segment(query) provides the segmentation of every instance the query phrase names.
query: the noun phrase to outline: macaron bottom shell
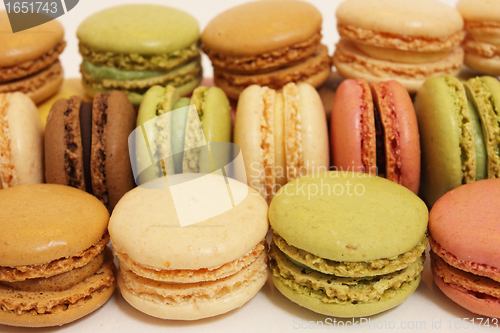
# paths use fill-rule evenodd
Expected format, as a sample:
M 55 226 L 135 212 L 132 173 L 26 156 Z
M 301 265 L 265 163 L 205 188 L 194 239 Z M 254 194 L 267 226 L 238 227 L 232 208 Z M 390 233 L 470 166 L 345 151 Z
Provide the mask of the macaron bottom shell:
M 267 265 L 260 267 L 256 267 L 262 263 L 257 259 L 255 262 L 234 275 L 224 279 L 234 279 L 236 290 L 231 291 L 221 297 L 214 297 L 207 299 L 200 291 L 200 289 L 207 288 L 206 292 L 211 293 L 210 287 L 217 289 L 216 285 L 218 281 L 210 281 L 185 284 L 180 284 L 183 286 L 175 287 L 176 283 L 167 283 L 167 288 L 164 292 L 174 288 L 180 292 L 191 287 L 198 291 L 198 294 L 193 294 L 188 296 L 184 296 L 186 302 L 182 304 L 171 305 L 166 302 L 165 298 L 158 294 L 148 295 L 139 295 L 128 288 L 121 270 L 118 276 L 118 283 L 119 289 L 124 299 L 131 305 L 138 310 L 151 316 L 163 319 L 180 320 L 194 320 L 216 316 L 233 310 L 242 306 L 257 294 L 267 281 L 268 275 Z M 251 279 L 238 281 L 239 275 L 245 273 L 244 271 L 252 267 L 259 271 L 257 275 Z M 158 292 L 162 291 L 161 285 L 166 283 L 147 279 L 158 286 Z M 125 274 L 134 274 L 129 271 Z M 143 278 L 139 277 L 140 280 L 146 280 Z
M 408 283 L 402 288 L 398 290 L 395 296 L 386 300 L 366 303 L 348 304 L 349 305 L 330 304 L 322 302 L 320 298 L 313 298 L 304 294 L 300 294 L 285 285 L 280 278 L 272 275 L 272 280 L 277 289 L 286 297 L 293 302 L 312 311 L 325 315 L 343 318 L 362 317 L 373 315 L 390 309 L 402 303 L 409 298 L 412 293 L 417 289 L 421 279 L 421 274 L 414 280 Z
M 496 318 L 500 318 L 500 301 L 491 297 L 484 297 L 482 298 L 476 297 L 475 293 L 464 289 L 460 289 L 447 283 L 432 270 L 433 279 L 435 283 L 443 293 L 455 303 L 476 314 Z

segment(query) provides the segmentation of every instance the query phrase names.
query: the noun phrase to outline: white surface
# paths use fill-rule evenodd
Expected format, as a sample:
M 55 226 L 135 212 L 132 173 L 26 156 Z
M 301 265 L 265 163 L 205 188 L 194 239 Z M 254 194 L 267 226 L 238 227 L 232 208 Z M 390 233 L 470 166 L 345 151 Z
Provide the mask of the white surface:
M 478 326 L 480 317 L 460 307 L 444 296 L 432 281 L 428 260 L 427 260 L 421 284 L 415 293 L 403 304 L 384 313 L 363 320 L 361 327 L 359 318 L 353 320 L 358 325 L 352 326 L 353 319 L 339 320 L 316 314 L 289 301 L 268 283 L 258 295 L 243 307 L 224 315 L 194 322 L 166 321 L 150 317 L 134 309 L 116 292 L 110 301 L 103 307 L 92 314 L 74 323 L 58 328 L 28 330 L 8 327 L 0 325 L 0 332 L 73 332 L 149 332 L 285 332 L 345 330 L 357 332 L 366 332 L 377 331 L 381 332 L 402 331 L 405 327 L 407 332 L 446 332 L 454 330 L 481 331 L 500 331 L 500 328 Z M 80 0 L 79 4 L 71 11 L 60 18 L 66 32 L 67 47 L 61 57 L 66 77 L 79 77 L 79 66 L 81 59 L 78 53 L 76 30 L 80 22 L 89 15 L 104 8 L 125 3 L 138 3 L 138 0 L 108 0 L 104 1 L 90 0 Z M 157 3 L 175 7 L 187 11 L 198 19 L 201 29 L 218 13 L 245 0 L 225 1 L 206 1 L 201 0 L 175 1 L 171 0 L 157 1 L 150 0 L 149 3 Z M 323 43 L 327 45 L 331 55 L 338 37 L 335 26 L 335 10 L 340 0 L 310 0 L 323 12 Z M 207 57 L 203 56 L 204 77 L 212 77 L 212 69 Z M 454 5 L 456 0 L 443 1 Z M 475 318 L 475 327 L 472 326 L 471 318 Z M 316 322 L 323 322 L 323 328 L 319 327 Z

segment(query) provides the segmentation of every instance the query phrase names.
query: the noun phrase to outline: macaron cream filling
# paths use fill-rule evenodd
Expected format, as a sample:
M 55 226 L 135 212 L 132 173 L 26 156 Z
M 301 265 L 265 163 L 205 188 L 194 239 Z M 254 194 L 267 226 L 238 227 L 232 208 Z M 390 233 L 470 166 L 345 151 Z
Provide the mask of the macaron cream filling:
M 84 59 L 89 61 L 95 65 L 102 66 L 107 66 L 117 68 L 123 70 L 136 70 L 140 71 L 149 70 L 169 70 L 190 60 L 199 56 L 199 42 L 195 42 L 186 48 L 181 50 L 177 50 L 164 54 L 151 54 L 153 55 L 135 53 L 127 54 L 116 53 L 107 51 L 101 51 L 93 49 L 83 43 L 79 43 L 79 49 L 81 54 Z
M 7 97 L 5 94 L 1 94 L 0 97 L 0 189 L 9 187 L 17 184 L 17 178 L 12 159 L 10 147 L 10 135 L 8 122 L 7 117 L 7 110 L 9 106 L 9 102 Z
M 319 31 L 305 41 L 301 42 L 275 50 L 261 54 L 253 55 L 234 55 L 218 53 L 205 45 L 202 46 L 203 51 L 207 54 L 215 67 L 224 68 L 225 71 L 242 74 L 247 73 L 255 74 L 268 72 L 280 67 L 285 67 L 290 64 L 310 56 L 314 53 L 321 40 L 321 32 Z
M 130 271 L 121 269 L 119 274 L 127 291 L 140 298 L 158 304 L 181 306 L 189 304 L 199 304 L 208 303 L 214 301 L 227 299 L 236 294 L 240 294 L 267 275 L 267 266 L 266 261 L 267 255 L 264 251 L 251 263 L 232 275 L 227 276 L 214 281 L 208 281 L 189 283 L 178 283 L 164 282 L 152 280 L 136 275 Z
M 467 103 L 464 87 L 458 80 L 450 76 L 445 76 L 445 80 L 450 94 L 453 98 L 455 114 L 460 132 L 460 146 L 463 177 L 463 183 L 469 183 L 476 180 L 476 160 L 474 136 L 474 129 L 470 112 Z
M 98 91 L 117 89 L 122 89 L 126 93 L 133 93 L 144 94 L 147 89 L 153 85 L 160 85 L 165 86 L 169 84 L 176 86 L 181 86 L 199 78 L 201 71 L 199 57 L 187 63 L 173 68 L 167 71 L 159 72 L 160 75 L 153 75 L 157 72 L 149 71 L 140 71 L 136 74 L 131 71 L 122 72 L 112 68 L 101 68 L 87 64 L 81 70 L 85 85 L 89 86 L 90 89 Z M 120 77 L 138 77 L 132 79 L 123 79 Z M 90 72 L 86 71 L 90 68 Z M 144 78 L 139 78 L 141 75 Z
M 80 306 L 85 302 L 113 287 L 115 279 L 113 275 L 113 264 L 111 252 L 106 253 L 106 262 L 103 257 L 100 265 L 92 265 L 90 271 L 83 278 L 78 276 L 78 272 L 73 272 L 63 273 L 62 276 L 54 276 L 51 281 L 46 283 L 38 281 L 24 281 L 27 290 L 10 287 L 0 284 L 0 306 L 3 310 L 17 315 L 30 314 L 55 314 Z M 72 280 L 68 288 L 60 289 L 64 285 L 52 286 L 52 282 L 57 281 L 58 278 L 62 280 Z M 81 268 L 79 273 L 82 273 Z
M 480 299 L 490 299 L 496 302 L 500 302 L 500 283 L 490 278 L 476 275 L 453 267 L 454 266 L 449 265 L 440 257 L 433 252 L 430 253 L 432 260 L 431 262 L 434 274 L 443 280 L 447 285 Z
M 405 285 L 413 283 L 419 279 L 423 268 L 424 257 L 420 256 L 412 263 L 400 270 L 383 275 L 371 276 L 364 276 L 359 278 L 335 276 L 323 274 L 307 268 L 302 268 L 291 263 L 281 251 L 273 244 L 270 251 L 271 263 L 271 269 L 274 276 L 291 289 L 299 293 L 321 299 L 321 301 L 327 304 L 333 303 L 338 304 L 353 304 L 384 300 L 392 298 L 401 288 L 405 290 Z
M 360 262 L 337 261 L 319 257 L 311 253 L 288 244 L 282 237 L 273 232 L 273 242 L 281 252 L 293 261 L 297 262 L 305 266 L 309 269 L 326 274 L 348 277 L 361 277 L 382 275 L 391 273 L 405 268 L 414 263 L 423 254 L 429 241 L 425 235 L 420 242 L 411 250 L 394 257 Z
M 431 252 L 438 256 L 449 266 L 454 267 L 463 271 L 471 273 L 475 275 L 485 276 L 500 283 L 499 273 L 500 275 L 500 267 L 495 267 L 477 262 L 473 262 L 461 259 L 449 252 L 444 248 L 436 241 L 431 237 L 430 238 Z
M 361 42 L 365 44 L 383 48 L 391 48 L 406 51 L 429 52 L 438 52 L 448 50 L 448 51 L 460 45 L 465 36 L 465 32 L 461 30 L 448 36 L 442 37 L 406 36 L 397 35 L 388 32 L 376 31 L 357 26 L 353 26 L 348 24 L 338 24 L 337 27 L 340 36 Z
M 460 48 L 456 48 L 450 51 L 445 59 L 429 63 L 424 66 L 420 64 L 390 62 L 370 57 L 366 54 L 358 49 L 352 40 L 341 39 L 338 44 L 333 58 L 337 67 L 344 65 L 352 66 L 355 70 L 361 73 L 368 73 L 378 78 L 387 78 L 395 76 L 410 79 L 418 79 L 423 80 L 428 77 L 447 74 L 451 72 L 458 72 L 463 62 L 463 50 Z
M 46 278 L 61 274 L 86 265 L 105 249 L 106 245 L 109 241 L 109 234 L 106 233 L 98 242 L 87 249 L 73 256 L 60 258 L 44 264 L 36 265 L 27 265 L 11 267 L 4 266 L 0 266 L 0 282 L 10 282 L 23 281 L 27 279 Z
M 120 267 L 135 274 L 148 279 L 165 282 L 188 283 L 193 283 L 205 281 L 215 281 L 235 274 L 245 267 L 250 265 L 264 254 L 266 253 L 266 247 L 263 240 L 253 248 L 250 252 L 235 260 L 217 267 L 205 268 L 201 268 L 196 270 L 176 269 L 160 269 L 148 267 L 140 264 L 134 261 L 126 254 L 114 248 L 116 255 L 120 262 Z
M 308 79 L 312 79 L 315 75 L 319 75 L 331 66 L 331 63 L 326 45 L 320 44 L 315 49 L 313 54 L 301 62 L 293 63 L 288 66 L 277 69 L 271 73 L 242 74 L 228 72 L 217 67 L 214 68 L 214 76 L 215 80 L 224 80 L 233 87 L 237 87 L 242 89 L 250 85 L 255 84 L 262 86 L 267 86 L 273 89 L 279 89 L 290 82 L 300 82 L 302 81 L 309 82 Z

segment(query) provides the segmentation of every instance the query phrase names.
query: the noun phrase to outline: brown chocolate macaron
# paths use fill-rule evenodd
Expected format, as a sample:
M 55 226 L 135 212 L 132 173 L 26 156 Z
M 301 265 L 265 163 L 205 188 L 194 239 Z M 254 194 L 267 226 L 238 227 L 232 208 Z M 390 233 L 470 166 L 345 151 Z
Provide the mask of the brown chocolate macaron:
M 214 69 L 214 80 L 216 85 L 222 88 L 230 98 L 237 99 L 239 95 L 246 87 L 255 84 L 273 89 L 279 89 L 290 82 L 306 82 L 317 88 L 328 79 L 331 69 L 331 64 L 327 47 L 321 44 L 321 33 L 322 17 L 320 12 L 312 5 L 306 2 L 294 0 L 288 1 L 271 0 L 250 2 L 230 9 L 216 16 L 207 26 L 201 35 L 202 49 L 211 59 Z
M 82 191 L 70 187 L 52 184 L 30 184 L 0 190 L 0 271 L 0 324 L 24 327 L 42 327 L 62 325 L 78 319 L 92 312 L 104 304 L 113 294 L 115 287 L 113 256 L 106 244 L 110 241 L 107 231 L 109 213 L 102 203 L 94 197 Z
M 47 183 L 52 183 L 72 186 L 88 192 L 94 195 L 111 211 L 124 193 L 133 188 L 134 184 L 128 149 L 128 136 L 135 127 L 136 113 L 125 94 L 119 91 L 113 91 L 108 94 L 98 94 L 94 97 L 93 102 L 84 102 L 79 96 L 73 96 L 68 99 L 60 99 L 53 105 L 47 119 L 45 139 L 45 175 Z

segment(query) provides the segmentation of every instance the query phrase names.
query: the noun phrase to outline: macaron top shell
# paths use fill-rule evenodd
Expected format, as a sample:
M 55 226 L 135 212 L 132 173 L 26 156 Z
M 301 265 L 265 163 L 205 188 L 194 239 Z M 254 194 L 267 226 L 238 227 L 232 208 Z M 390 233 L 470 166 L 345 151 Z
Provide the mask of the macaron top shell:
M 147 55 L 163 54 L 187 48 L 197 41 L 199 36 L 199 25 L 195 18 L 185 12 L 171 7 L 155 5 L 144 5 L 125 5 L 109 8 L 92 15 L 82 22 L 77 31 L 77 36 L 82 44 L 96 50 L 127 54 L 131 53 Z
M 0 191 L 0 253 L 0 266 L 16 267 L 16 266 L 45 264 L 56 259 L 73 256 L 87 249 L 98 242 L 106 231 L 109 217 L 107 209 L 93 196 L 80 190 L 66 186 L 51 184 L 35 184 L 14 187 L 6 189 Z
M 495 0 L 460 0 L 457 4 L 457 9 L 465 20 L 471 21 L 492 22 L 500 22 L 500 2 Z
M 500 211 L 500 179 L 486 179 L 461 186 L 447 193 L 437 201 L 430 212 L 429 221 L 429 229 L 431 237 L 445 250 L 460 260 L 500 268 L 500 245 L 500 225 L 499 221 Z
M 428 212 L 424 203 L 408 189 L 383 178 L 361 173 L 331 171 L 331 172 L 316 173 L 294 180 L 281 188 L 271 202 L 269 216 L 271 228 L 289 244 L 322 258 L 338 261 L 355 262 L 395 257 L 412 249 L 423 239 L 427 228 Z
M 245 191 L 248 187 L 248 194 L 244 200 L 228 211 L 193 225 L 181 226 L 179 222 L 173 200 L 169 190 L 149 189 L 138 187 L 127 193 L 116 206 L 110 219 L 109 230 L 114 249 L 129 256 L 137 264 L 154 269 L 185 269 L 196 270 L 202 268 L 214 268 L 238 259 L 248 253 L 260 242 L 264 239 L 268 230 L 267 209 L 267 203 L 256 191 L 237 181 L 228 179 L 233 194 L 239 191 Z M 216 182 L 223 181 L 222 177 L 214 174 L 202 175 L 203 185 L 207 187 L 199 190 L 206 192 L 208 187 Z M 190 177 L 195 174 L 170 175 L 169 180 Z M 185 209 L 195 209 L 196 202 L 187 200 Z M 158 180 L 164 184 L 164 178 Z
M 39 58 L 54 48 L 63 38 L 64 34 L 64 30 L 62 26 L 57 20 L 53 20 L 41 25 L 22 31 L 16 33 L 12 33 L 10 23 L 6 11 L 0 11 L 0 67 L 9 67 L 17 65 L 27 61 Z
M 292 1 L 274 0 L 272 1 L 259 1 L 251 2 L 231 8 L 212 19 L 203 32 L 201 37 L 202 43 L 212 50 L 227 55 L 247 56 L 258 55 L 306 41 L 320 31 L 322 22 L 321 13 L 311 4 L 301 1 Z
M 338 24 L 348 25 L 373 30 L 377 32 L 384 32 L 396 35 L 437 38 L 444 38 L 461 31 L 463 28 L 463 20 L 459 13 L 453 7 L 436 0 L 409 1 L 389 0 L 348 0 L 341 3 L 338 8 L 336 14 Z

